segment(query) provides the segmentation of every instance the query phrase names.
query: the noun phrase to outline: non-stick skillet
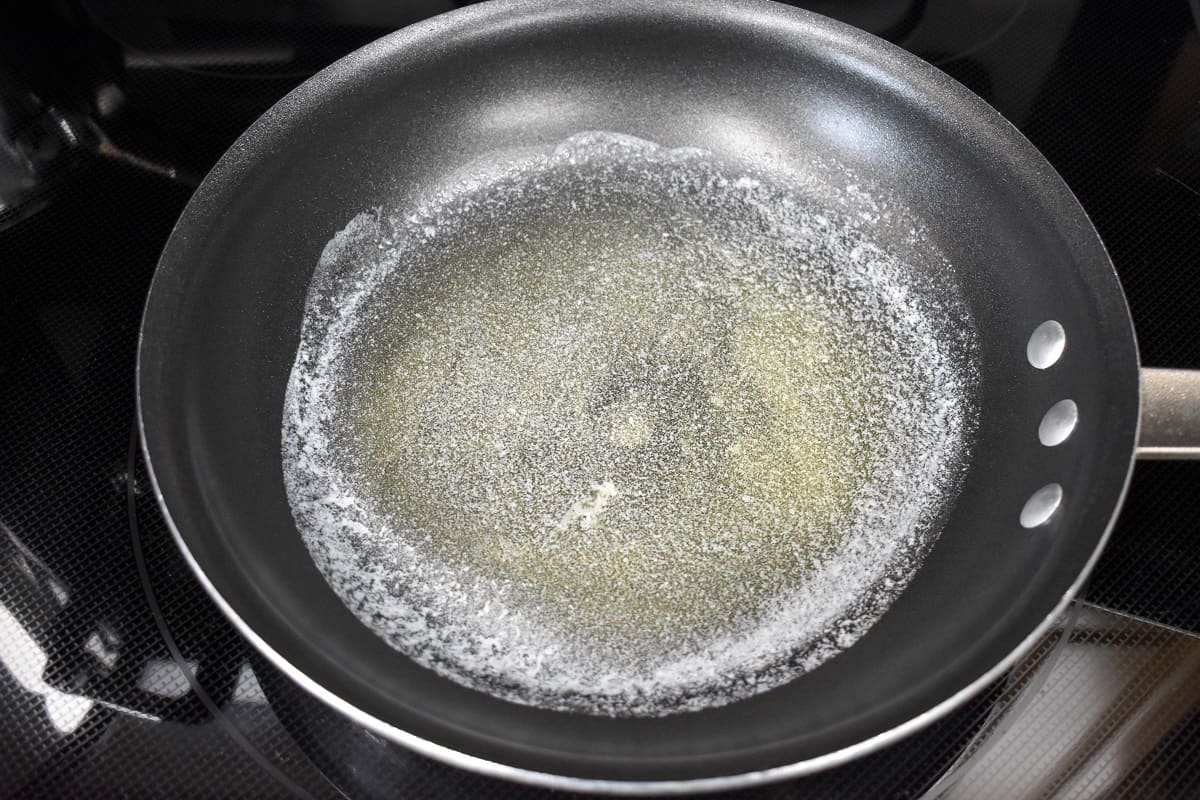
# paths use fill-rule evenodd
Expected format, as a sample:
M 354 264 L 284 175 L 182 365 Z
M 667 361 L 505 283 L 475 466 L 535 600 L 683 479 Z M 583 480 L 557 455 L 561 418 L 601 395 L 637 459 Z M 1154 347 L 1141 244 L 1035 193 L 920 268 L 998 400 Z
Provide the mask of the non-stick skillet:
M 1069 189 L 1036 150 L 991 108 L 933 67 L 873 37 L 821 17 L 769 3 L 610 2 L 495 0 L 416 24 L 347 56 L 287 96 L 245 133 L 196 191 L 162 255 L 143 319 L 137 381 L 143 443 L 163 511 L 196 575 L 230 619 L 279 668 L 324 701 L 383 736 L 463 768 L 546 785 L 620 792 L 684 791 L 734 786 L 815 771 L 883 746 L 948 712 L 1006 669 L 1078 591 L 1102 548 L 1125 490 L 1135 453 L 1196 457 L 1198 381 L 1191 373 L 1140 370 L 1134 334 L 1119 283 L 1100 239 Z M 403 206 L 463 166 L 518 148 L 549 147 L 584 129 L 617 131 L 672 146 L 700 147 L 735 161 L 793 166 L 817 157 L 844 164 L 913 209 L 957 272 L 979 339 L 979 417 L 970 461 L 939 538 L 905 592 L 862 639 L 830 662 L 779 688 L 720 708 L 656 718 L 607 718 L 520 706 L 465 688 L 414 664 L 357 621 L 317 572 L 293 524 L 281 474 L 281 415 L 310 277 L 325 243 L 364 208 Z

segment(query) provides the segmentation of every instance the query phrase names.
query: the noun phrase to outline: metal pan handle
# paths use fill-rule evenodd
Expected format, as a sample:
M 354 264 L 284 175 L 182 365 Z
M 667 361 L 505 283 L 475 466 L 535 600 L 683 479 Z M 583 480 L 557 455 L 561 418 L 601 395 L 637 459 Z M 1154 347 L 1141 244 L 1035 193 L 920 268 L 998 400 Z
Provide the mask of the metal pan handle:
M 1200 370 L 1143 368 L 1141 372 L 1142 392 L 1142 416 L 1136 454 L 1138 459 L 1187 459 L 1200 460 Z

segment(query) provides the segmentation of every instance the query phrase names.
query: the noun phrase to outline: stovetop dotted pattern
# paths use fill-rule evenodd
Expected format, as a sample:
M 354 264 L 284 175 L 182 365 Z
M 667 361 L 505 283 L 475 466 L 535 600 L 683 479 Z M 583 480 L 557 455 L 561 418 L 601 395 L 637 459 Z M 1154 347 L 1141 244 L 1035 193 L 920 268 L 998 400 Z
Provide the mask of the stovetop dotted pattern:
M 133 367 L 141 308 L 159 251 L 191 191 L 188 185 L 112 160 L 91 159 L 56 184 L 43 210 L 14 223 L 0 211 L 0 668 L 0 795 L 23 797 L 485 797 L 497 800 L 555 795 L 439 765 L 376 738 L 319 705 L 262 661 L 217 611 L 183 563 L 156 508 L 134 440 Z M 894 25 L 893 35 L 984 96 L 1018 125 L 1059 169 L 1097 224 L 1126 287 L 1145 364 L 1200 368 L 1200 283 L 1194 270 L 1200 250 L 1200 41 L 1186 3 L 1161 3 L 1135 9 L 1101 2 L 1018 4 L 970 47 L 937 36 L 944 3 L 928 0 L 925 20 Z M 1200 463 L 1140 463 L 1120 523 L 1087 592 L 1090 602 L 1188 632 L 1200 634 Z M 125 53 L 125 111 L 111 121 L 113 137 L 130 149 L 179 166 L 181 174 L 202 173 L 245 125 L 302 77 L 301 73 L 183 70 Z M 1023 704 L 1071 637 L 1050 634 L 1022 667 L 962 711 L 899 746 L 829 773 L 738 794 L 749 797 L 917 797 L 1005 719 L 1021 719 Z M 1138 764 L 1122 792 L 1141 797 L 1152 789 L 1197 790 L 1200 717 L 1193 709 Z M 334 55 L 379 33 L 364 29 L 331 31 L 325 40 L 317 28 L 305 34 Z M 1139 626 L 1125 644 L 1150 636 Z

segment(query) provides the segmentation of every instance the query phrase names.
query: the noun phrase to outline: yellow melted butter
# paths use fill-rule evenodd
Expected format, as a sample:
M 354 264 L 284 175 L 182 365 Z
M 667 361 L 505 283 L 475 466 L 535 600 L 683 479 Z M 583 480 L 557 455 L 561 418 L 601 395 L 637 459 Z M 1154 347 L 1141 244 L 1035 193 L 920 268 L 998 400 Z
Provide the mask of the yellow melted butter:
M 543 220 L 537 234 L 496 245 L 458 249 L 446 278 L 383 318 L 357 346 L 340 411 L 348 423 L 342 445 L 379 510 L 405 529 L 421 531 L 432 551 L 453 564 L 503 579 L 519 596 L 596 646 L 651 653 L 676 644 L 699 641 L 728 625 L 755 619 L 838 545 L 859 492 L 875 466 L 870 444 L 889 423 L 889 411 L 875 393 L 875 379 L 887 368 L 864 336 L 848 327 L 851 298 L 811 297 L 812 286 L 766 281 L 767 273 L 694 236 L 685 242 L 625 219 L 619 228 Z

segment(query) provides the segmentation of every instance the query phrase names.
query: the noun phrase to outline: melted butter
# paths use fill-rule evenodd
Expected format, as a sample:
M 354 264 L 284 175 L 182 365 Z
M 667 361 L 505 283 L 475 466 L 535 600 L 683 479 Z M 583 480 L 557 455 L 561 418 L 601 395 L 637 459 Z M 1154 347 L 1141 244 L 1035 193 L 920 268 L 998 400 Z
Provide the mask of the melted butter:
M 667 148 L 619 134 L 589 132 L 572 137 L 553 150 L 471 176 L 412 207 L 361 213 L 329 242 L 315 271 L 285 405 L 282 448 L 289 502 L 315 564 L 357 618 L 414 661 L 464 685 L 516 702 L 585 713 L 648 716 L 719 706 L 778 686 L 854 644 L 903 589 L 937 534 L 936 520 L 956 495 L 963 449 L 973 430 L 974 340 L 949 267 L 906 210 L 860 189 L 842 165 L 816 163 L 779 183 L 733 172 L 701 150 Z
M 636 226 L 605 208 L 609 219 L 582 226 L 540 219 L 539 232 L 500 248 L 454 250 L 453 280 L 378 326 L 358 354 L 359 377 L 343 397 L 354 435 L 349 447 L 381 510 L 407 528 L 422 530 L 440 557 L 507 581 L 532 603 L 609 647 L 652 649 L 701 638 L 724 626 L 756 616 L 839 542 L 845 518 L 872 470 L 869 443 L 887 423 L 886 413 L 872 401 L 870 387 L 882 369 L 859 331 L 841 330 L 834 297 L 804 300 L 802 286 L 770 285 L 780 266 L 749 264 L 709 239 L 685 243 L 644 220 Z

